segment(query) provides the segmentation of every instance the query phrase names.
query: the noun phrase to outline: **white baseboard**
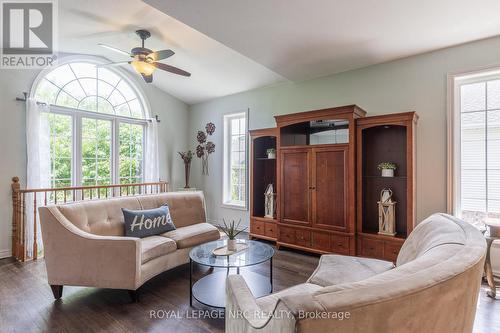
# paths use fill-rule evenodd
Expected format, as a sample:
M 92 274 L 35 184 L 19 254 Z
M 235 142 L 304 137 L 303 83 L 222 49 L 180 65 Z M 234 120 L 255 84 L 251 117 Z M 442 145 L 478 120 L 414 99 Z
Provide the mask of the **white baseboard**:
M 4 249 L 6 250 L 0 250 L 0 259 L 7 258 L 12 256 L 11 250 Z

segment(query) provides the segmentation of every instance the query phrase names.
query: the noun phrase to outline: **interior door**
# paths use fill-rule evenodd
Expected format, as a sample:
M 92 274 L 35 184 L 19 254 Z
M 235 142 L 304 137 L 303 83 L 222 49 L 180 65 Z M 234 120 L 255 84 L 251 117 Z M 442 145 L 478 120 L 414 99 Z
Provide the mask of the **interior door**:
M 285 223 L 302 224 L 310 224 L 311 211 L 310 202 L 310 170 L 309 166 L 310 154 L 310 149 L 306 148 L 302 149 L 281 149 L 281 212 L 281 221 Z
M 314 227 L 330 229 L 342 231 L 346 231 L 347 227 L 347 189 L 348 171 L 347 167 L 348 163 L 348 145 L 336 145 L 336 146 L 324 148 L 316 148 L 312 150 L 312 201 L 313 205 L 312 210 L 312 222 Z

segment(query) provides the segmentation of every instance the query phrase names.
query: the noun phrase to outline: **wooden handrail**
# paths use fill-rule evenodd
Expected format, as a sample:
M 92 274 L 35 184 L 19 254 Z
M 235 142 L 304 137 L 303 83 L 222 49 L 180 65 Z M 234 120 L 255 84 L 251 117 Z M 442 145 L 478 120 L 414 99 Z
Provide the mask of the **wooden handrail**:
M 162 185 L 168 185 L 168 183 L 164 181 L 160 181 L 158 182 L 135 183 L 125 184 L 117 184 L 103 185 L 81 186 L 69 187 L 51 188 L 29 189 L 18 189 L 18 193 L 25 193 L 54 192 L 58 191 L 62 192 L 62 191 L 85 190 L 97 189 L 108 188 L 115 188 L 147 186 Z M 18 177 L 12 177 L 13 184 L 19 182 Z
M 60 199 L 62 203 L 91 200 L 95 198 L 100 199 L 105 198 L 135 195 L 159 193 L 168 191 L 168 183 L 164 181 L 139 183 L 81 186 L 50 188 L 22 189 L 18 177 L 13 177 L 11 186 L 13 211 L 12 222 L 12 255 L 18 260 L 23 261 L 30 259 L 37 260 L 39 252 L 38 236 L 40 232 L 38 226 L 39 220 L 37 211 L 39 206 L 58 203 L 58 195 L 61 195 Z M 33 235 L 32 239 L 27 239 L 26 224 L 30 217 L 32 219 Z M 26 208 L 27 199 L 32 206 L 32 210 L 28 212 Z M 27 249 L 27 243 L 32 244 L 32 250 L 28 254 Z M 71 198 L 68 200 L 68 193 Z

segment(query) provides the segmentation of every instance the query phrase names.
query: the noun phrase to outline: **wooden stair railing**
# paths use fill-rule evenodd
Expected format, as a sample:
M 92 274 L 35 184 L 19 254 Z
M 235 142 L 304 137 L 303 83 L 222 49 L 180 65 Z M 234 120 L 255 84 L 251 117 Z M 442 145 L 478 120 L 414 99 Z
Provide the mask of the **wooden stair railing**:
M 29 260 L 35 260 L 39 257 L 38 244 L 38 233 L 40 232 L 37 225 L 38 215 L 38 207 L 50 204 L 66 203 L 80 201 L 126 196 L 160 193 L 168 191 L 168 183 L 164 181 L 142 183 L 103 185 L 66 187 L 56 188 L 22 189 L 18 177 L 13 177 L 11 186 L 12 190 L 12 202 L 13 206 L 12 225 L 12 256 L 22 262 Z M 33 223 L 33 238 L 27 240 L 26 223 Z M 33 248 L 31 256 L 27 253 L 27 246 L 28 242 L 32 242 Z M 31 206 L 30 212 L 26 212 L 27 204 Z M 27 218 L 28 214 L 32 214 L 32 221 Z

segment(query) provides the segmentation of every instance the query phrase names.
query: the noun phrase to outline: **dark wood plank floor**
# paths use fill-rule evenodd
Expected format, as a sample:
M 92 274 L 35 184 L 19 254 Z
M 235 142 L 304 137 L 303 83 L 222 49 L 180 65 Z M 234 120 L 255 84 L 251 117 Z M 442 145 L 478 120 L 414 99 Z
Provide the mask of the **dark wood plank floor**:
M 224 332 L 224 319 L 193 318 L 209 314 L 209 310 L 195 303 L 196 308 L 203 311 L 192 312 L 189 306 L 189 266 L 185 265 L 160 275 L 147 283 L 142 289 L 140 303 L 131 303 L 127 291 L 73 287 L 65 287 L 63 298 L 58 301 L 54 301 L 49 287 L 46 282 L 45 265 L 43 259 L 22 264 L 9 259 L 0 260 L 0 332 L 159 332 Z M 286 250 L 279 250 L 274 259 L 274 285 L 276 291 L 305 281 L 315 268 L 318 261 L 318 256 Z M 485 296 L 485 286 L 481 291 L 474 332 L 500 332 L 500 300 L 495 301 Z M 268 264 L 263 264 L 251 269 L 268 277 Z M 161 315 L 168 311 L 176 316 L 169 318 L 151 318 L 151 311 Z M 199 268 L 195 273 L 197 277 L 207 272 Z

